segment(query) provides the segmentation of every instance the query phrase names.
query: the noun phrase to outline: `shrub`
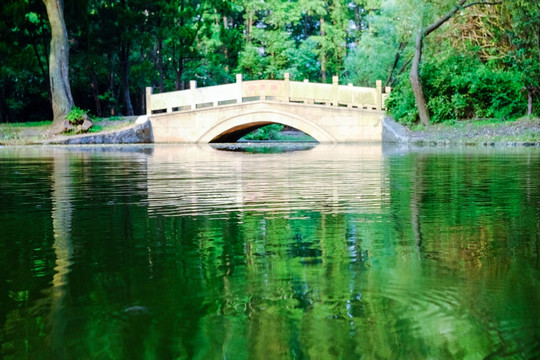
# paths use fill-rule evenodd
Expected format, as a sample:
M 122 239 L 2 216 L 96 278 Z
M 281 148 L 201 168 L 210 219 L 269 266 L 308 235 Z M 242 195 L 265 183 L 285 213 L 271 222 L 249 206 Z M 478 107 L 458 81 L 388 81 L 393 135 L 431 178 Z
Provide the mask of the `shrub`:
M 418 113 L 413 92 L 407 74 L 402 74 L 396 87 L 392 91 L 386 102 L 386 105 L 390 114 L 399 122 L 405 125 L 410 125 L 416 122 L 418 117 Z
M 82 125 L 85 120 L 87 116 L 88 111 L 86 111 L 77 107 L 73 107 L 69 114 L 66 117 L 66 118 L 72 126 Z
M 505 70 L 493 68 L 473 57 L 457 54 L 437 57 L 426 60 L 421 70 L 421 76 L 428 106 L 431 116 L 431 122 L 436 123 L 477 118 L 493 118 L 504 120 L 522 116 L 526 110 L 526 100 L 521 91 L 524 85 L 522 81 L 522 74 L 513 69 Z M 387 104 L 390 113 L 401 123 L 410 124 L 416 122 L 418 115 L 414 98 L 407 74 L 402 74 L 399 83 L 393 91 Z
M 284 127 L 284 125 L 280 124 L 272 124 L 260 128 L 244 136 L 244 140 L 274 140 L 278 139 L 279 134 Z

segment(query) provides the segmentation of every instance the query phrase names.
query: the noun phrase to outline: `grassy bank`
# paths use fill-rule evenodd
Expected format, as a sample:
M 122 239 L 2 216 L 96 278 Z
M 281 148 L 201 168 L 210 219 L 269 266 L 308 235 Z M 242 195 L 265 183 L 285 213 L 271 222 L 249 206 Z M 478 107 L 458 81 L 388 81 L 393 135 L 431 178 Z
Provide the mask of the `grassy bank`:
M 8 123 L 0 124 L 0 145 L 22 145 L 39 144 L 46 140 L 50 139 L 47 133 L 53 121 L 42 121 L 43 122 Z M 118 130 L 126 127 L 134 123 L 136 117 L 115 117 L 113 118 L 103 118 L 93 119 L 94 126 L 89 131 L 89 133 L 98 133 Z M 75 132 L 69 132 L 60 136 L 70 136 L 77 135 Z
M 31 144 L 40 142 L 44 138 L 47 131 L 52 123 L 52 121 L 43 121 L 41 122 L 13 123 L 0 124 L 0 144 L 17 145 Z
M 526 117 L 511 121 L 501 121 L 490 119 L 473 120 L 453 122 L 432 125 L 428 127 L 417 125 L 411 127 L 411 137 L 413 142 L 425 142 L 471 144 L 471 145 L 489 143 L 501 144 L 510 143 L 520 144 L 529 143 L 540 143 L 540 118 L 533 118 Z

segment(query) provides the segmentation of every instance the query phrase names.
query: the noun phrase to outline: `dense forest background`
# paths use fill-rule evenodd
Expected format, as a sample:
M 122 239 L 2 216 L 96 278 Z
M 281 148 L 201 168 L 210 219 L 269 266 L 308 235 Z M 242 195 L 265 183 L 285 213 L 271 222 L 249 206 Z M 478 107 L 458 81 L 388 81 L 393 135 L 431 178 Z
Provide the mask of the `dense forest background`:
M 155 92 L 185 89 L 193 79 L 201 86 L 234 82 L 236 73 L 242 73 L 245 79 L 279 79 L 287 71 L 293 80 L 329 82 L 332 75 L 339 75 L 341 84 L 351 82 L 359 86 L 374 86 L 377 79 L 394 88 L 389 104 L 390 112 L 404 124 L 418 121 L 418 113 L 409 79 L 418 32 L 444 17 L 459 1 L 453 0 L 158 0 L 64 0 L 64 12 L 70 47 L 70 83 L 75 104 L 96 116 L 119 116 L 145 113 L 144 104 L 145 87 L 152 86 Z M 504 0 L 500 1 L 469 1 L 470 6 L 463 6 L 439 28 L 425 37 L 419 72 L 432 122 L 479 118 L 510 119 L 540 112 L 540 0 Z M 52 120 L 48 67 L 51 34 L 45 6 L 41 0 L 3 0 L 0 7 L 0 122 Z

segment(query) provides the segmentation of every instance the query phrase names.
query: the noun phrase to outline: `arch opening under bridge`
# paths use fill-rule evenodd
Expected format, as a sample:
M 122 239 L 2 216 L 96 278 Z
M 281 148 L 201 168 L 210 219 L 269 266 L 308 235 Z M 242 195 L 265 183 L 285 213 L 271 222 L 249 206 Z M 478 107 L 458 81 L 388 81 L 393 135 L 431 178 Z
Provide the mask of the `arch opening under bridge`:
M 226 143 L 235 142 L 251 132 L 262 127 L 273 124 L 280 124 L 300 131 L 312 137 L 315 141 L 325 143 L 335 143 L 336 139 L 330 134 L 315 123 L 300 116 L 285 112 L 270 110 L 259 111 L 246 112 L 226 118 L 218 122 L 197 140 L 198 143 Z

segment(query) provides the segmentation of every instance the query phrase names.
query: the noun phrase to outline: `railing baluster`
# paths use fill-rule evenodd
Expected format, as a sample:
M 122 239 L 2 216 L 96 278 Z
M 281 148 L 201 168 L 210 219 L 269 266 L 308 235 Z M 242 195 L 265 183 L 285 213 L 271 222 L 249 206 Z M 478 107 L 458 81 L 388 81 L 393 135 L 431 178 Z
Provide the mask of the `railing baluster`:
M 148 116 L 153 114 L 152 113 L 151 101 L 152 93 L 152 87 L 146 87 L 146 112 Z
M 198 104 L 210 104 L 215 107 L 236 101 L 240 105 L 245 97 L 259 96 L 260 100 L 264 100 L 268 97 L 279 101 L 292 102 L 300 101 L 306 104 L 325 104 L 329 106 L 339 107 L 341 104 L 351 108 L 374 110 L 386 110 L 385 102 L 391 91 L 391 87 L 382 87 L 382 81 L 377 80 L 375 88 L 356 87 L 351 82 L 346 86 L 340 86 L 338 76 L 332 76 L 332 84 L 324 84 L 310 83 L 307 78 L 302 82 L 290 81 L 290 73 L 285 73 L 283 81 L 248 81 L 244 83 L 242 74 L 236 74 L 236 83 L 198 89 L 196 80 L 190 81 L 188 90 L 157 94 L 153 94 L 153 90 L 150 86 L 146 88 L 146 115 L 151 115 L 155 112 L 164 112 L 181 111 L 187 109 L 196 110 Z
M 196 94 L 195 92 L 197 87 L 197 83 L 195 80 L 191 80 L 190 83 L 190 106 L 191 109 L 196 109 L 196 105 L 197 103 L 196 98 Z

